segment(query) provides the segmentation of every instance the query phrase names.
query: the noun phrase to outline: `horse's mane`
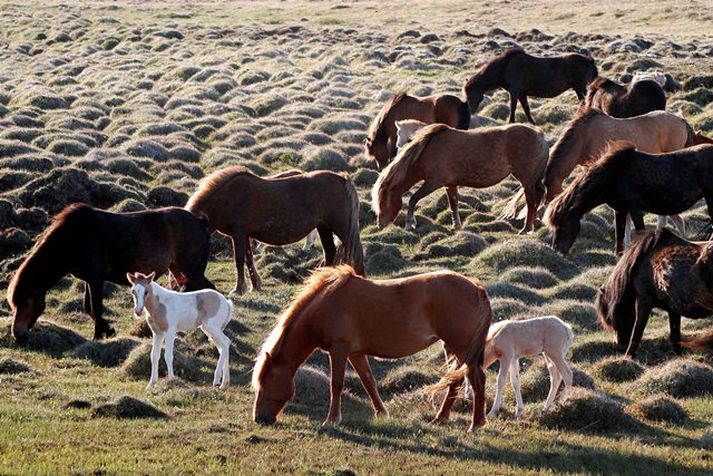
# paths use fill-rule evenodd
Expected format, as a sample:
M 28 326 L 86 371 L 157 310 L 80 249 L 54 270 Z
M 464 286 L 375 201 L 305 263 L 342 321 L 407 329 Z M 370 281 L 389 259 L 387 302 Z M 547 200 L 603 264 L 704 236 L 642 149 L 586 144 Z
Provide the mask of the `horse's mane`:
M 244 166 L 232 166 L 215 172 L 201 180 L 198 190 L 190 197 L 185 207 L 185 209 L 195 213 L 199 212 L 215 191 L 221 188 L 237 176 L 252 176 L 257 177 L 254 173 Z
M 372 142 L 383 136 L 384 132 L 384 124 L 389 113 L 403 98 L 407 96 L 406 92 L 398 92 L 390 97 L 384 105 L 379 113 L 372 122 L 367 133 L 367 139 Z
M 357 276 L 353 268 L 348 265 L 339 265 L 341 266 L 324 268 L 313 272 L 304 284 L 301 290 L 289 306 L 279 316 L 273 329 L 261 347 L 252 376 L 252 388 L 259 389 L 259 380 L 269 354 L 274 355 L 279 350 L 290 327 L 302 317 L 306 315 L 310 307 L 315 303 L 317 298 L 340 288 L 351 278 Z
M 15 273 L 9 285 L 7 295 L 7 299 L 12 310 L 16 309 L 18 293 L 22 290 L 24 283 L 28 275 L 28 269 L 31 265 L 37 256 L 49 243 L 53 242 L 62 229 L 64 229 L 66 224 L 78 216 L 96 210 L 92 207 L 83 203 L 76 203 L 66 207 L 52 218 L 51 224 L 38 238 L 27 256 Z
M 635 74 L 632 79 L 630 84 L 632 85 L 638 82 L 645 81 L 653 81 L 657 83 L 661 88 L 665 88 L 667 82 L 667 78 L 665 74 L 659 71 L 650 71 L 646 72 L 639 72 Z
M 451 128 L 445 124 L 438 123 L 426 126 L 417 132 L 409 143 L 402 148 L 394 159 L 381 173 L 377 179 L 372 189 L 372 208 L 378 215 L 379 211 L 379 203 L 378 196 L 381 189 L 394 183 L 404 180 L 408 171 L 412 169 L 417 162 L 423 151 L 433 137 L 440 132 Z
M 551 175 L 562 160 L 564 156 L 568 153 L 574 142 L 578 132 L 582 126 L 586 124 L 592 119 L 596 117 L 606 115 L 601 111 L 594 108 L 587 108 L 585 107 L 578 110 L 572 120 L 566 125 L 564 130 L 553 147 L 545 171 L 545 185 L 549 184 L 551 179 Z
M 631 143 L 616 143 L 609 145 L 605 154 L 591 166 L 574 179 L 564 192 L 557 196 L 547 207 L 543 220 L 551 229 L 558 226 L 565 217 L 578 212 L 587 207 L 592 197 L 608 193 L 607 184 L 611 183 L 611 178 L 618 168 L 618 164 L 623 160 L 629 159 L 637 151 Z
M 526 54 L 522 48 L 512 48 L 503 52 L 498 56 L 486 64 L 465 83 L 464 88 L 466 92 L 472 87 L 476 86 L 476 83 L 481 83 L 487 87 L 497 79 L 510 60 L 515 56 Z

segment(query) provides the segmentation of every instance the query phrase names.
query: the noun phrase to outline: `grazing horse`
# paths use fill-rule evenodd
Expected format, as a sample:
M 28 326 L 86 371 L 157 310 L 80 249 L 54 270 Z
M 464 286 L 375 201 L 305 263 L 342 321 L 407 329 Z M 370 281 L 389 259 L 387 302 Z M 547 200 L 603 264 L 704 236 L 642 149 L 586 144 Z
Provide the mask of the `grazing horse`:
M 387 416 L 387 411 L 378 393 L 376 382 L 368 362 L 368 356 L 386 359 L 402 358 L 421 351 L 437 341 L 442 340 L 450 371 L 433 389 L 447 388 L 448 392 L 434 421 L 447 420 L 462 383 L 466 378 L 475 390 L 470 431 L 485 424 L 485 375 L 482 369 L 484 347 L 492 314 L 485 288 L 478 282 L 449 271 L 433 272 L 400 279 L 373 281 L 357 276 L 349 265 L 317 271 L 306 283 L 303 290 L 281 316 L 263 345 L 253 371 L 252 385 L 256 393 L 253 415 L 256 422 L 271 425 L 295 392 L 294 376 L 298 368 L 317 348 L 329 353 L 331 370 L 331 401 L 326 423 L 339 423 L 341 419 L 341 397 L 347 360 L 352 364 L 370 398 L 377 416 Z
M 681 316 L 696 320 L 713 317 L 713 242 L 690 242 L 665 229 L 645 233 L 624 253 L 606 282 L 598 292 L 595 305 L 599 320 L 604 328 L 616 332 L 616 340 L 620 349 L 629 357 L 634 358 L 651 312 L 656 307 L 668 312 L 670 330 L 670 340 L 676 353 L 681 354 L 681 345 L 688 348 L 702 350 L 713 350 L 713 333 L 681 342 Z
M 526 96 L 552 98 L 572 88 L 581 102 L 585 97 L 587 84 L 597 77 L 598 73 L 594 60 L 587 56 L 575 53 L 570 53 L 555 57 L 546 58 L 531 56 L 521 49 L 508 49 L 485 66 L 465 83 L 464 90 L 471 114 L 475 114 L 486 92 L 498 88 L 505 88 L 510 96 L 510 123 L 514 122 L 518 99 L 529 122 L 534 123 Z
M 606 78 L 600 77 L 588 85 L 588 92 L 584 104 L 586 108 L 594 108 L 599 109 L 612 117 L 625 118 L 637 116 L 656 110 L 666 110 L 666 95 L 662 86 L 653 79 L 644 79 L 633 81 L 626 87 Z
M 75 204 L 67 207 L 55 216 L 52 223 L 39 239 L 13 277 L 8 290 L 8 301 L 13 311 L 12 336 L 21 343 L 28 337 L 28 332 L 45 309 L 45 295 L 60 279 L 69 274 L 85 282 L 84 297 L 84 310 L 95 322 L 94 339 L 115 336 L 115 331 L 103 317 L 103 287 L 105 281 L 127 286 L 126 273 L 135 271 L 163 273 L 170 270 L 172 274 L 186 281 L 186 289 L 191 290 L 215 287 L 204 276 L 210 250 L 210 234 L 206 221 L 182 209 L 173 207 L 155 210 L 127 213 L 112 213 L 81 204 Z
M 394 221 L 402 206 L 402 196 L 414 185 L 422 181 L 422 185 L 410 198 L 406 220 L 406 228 L 415 228 L 414 209 L 419 200 L 441 187 L 445 187 L 452 214 L 454 228 L 459 229 L 461 225 L 458 209 L 457 186 L 483 188 L 497 184 L 511 174 L 522 184 L 528 207 L 527 217 L 521 233 L 533 231 L 536 209 L 544 191 L 540 189 L 548 154 L 548 146 L 544 134 L 535 127 L 519 124 L 466 131 L 454 129 L 442 124 L 428 126 L 419 131 L 410 143 L 401 150 L 393 162 L 382 171 L 372 190 L 372 206 L 378 218 L 379 228 Z
M 155 271 L 148 275 L 127 273 L 126 278 L 131 285 L 135 313 L 138 317 L 146 311 L 146 319 L 153 336 L 151 355 L 151 375 L 147 388 L 152 388 L 158 381 L 158 367 L 162 345 L 165 339 L 165 351 L 164 355 L 169 379 L 174 378 L 173 357 L 174 344 L 177 332 L 184 332 L 200 328 L 219 350 L 219 357 L 214 376 L 213 385 L 225 388 L 230 383 L 229 356 L 230 340 L 222 331 L 231 319 L 233 314 L 233 305 L 221 294 L 211 289 L 180 293 L 163 288 L 154 281 Z
M 261 285 L 254 264 L 249 240 L 254 239 L 270 245 L 286 245 L 304 238 L 316 227 L 323 247 L 325 263 L 328 267 L 340 261 L 352 264 L 359 274 L 364 274 L 363 253 L 359 232 L 359 202 L 356 190 L 348 176 L 325 171 L 318 171 L 278 178 L 261 178 L 245 167 L 235 166 L 218 171 L 207 177 L 188 201 L 186 209 L 197 214 L 201 213 L 207 216 L 211 232 L 215 230 L 232 239 L 237 276 L 237 283 L 232 293 L 243 294 L 246 290 L 244 265 L 247 259 L 253 289 L 259 290 Z M 337 236 L 341 243 L 338 249 L 334 243 L 333 234 Z
M 707 144 L 713 144 L 713 139 L 708 137 L 704 136 L 701 131 L 695 131 L 693 138 L 693 141 L 694 145 Z
M 365 155 L 368 160 L 375 160 L 379 168 L 384 168 L 392 157 L 396 156 L 396 142 L 397 136 L 396 121 L 407 119 L 416 119 L 429 124 L 438 123 L 446 124 L 456 128 L 468 130 L 470 122 L 470 113 L 467 104 L 454 95 L 440 95 L 421 98 L 410 96 L 402 92 L 390 97 L 370 126 L 364 143 L 365 149 Z
M 615 212 L 616 253 L 620 254 L 623 249 L 623 235 L 626 218 L 630 214 L 637 232 L 645 230 L 643 215 L 647 212 L 662 215 L 671 215 L 685 212 L 703 197 L 707 201 L 709 217 L 713 220 L 713 145 L 700 145 L 669 153 L 654 155 L 643 153 L 630 146 L 613 150 L 577 177 L 563 193 L 550 203 L 545 213 L 544 221 L 554 233 L 552 240 L 553 247 L 564 254 L 569 251 L 579 232 L 581 219 L 589 211 L 602 204 L 608 204 Z
M 573 374 L 566 360 L 566 355 L 574 339 L 572 328 L 556 316 L 546 316 L 517 321 L 505 320 L 493 324 L 490 328 L 486 342 L 483 368 L 487 368 L 496 361 L 500 361 L 497 379 L 497 391 L 495 400 L 487 417 L 494 417 L 500 409 L 508 372 L 515 394 L 517 407 L 515 415 L 519 417 L 524 409 L 519 378 L 519 357 L 543 354 L 550 377 L 550 389 L 543 410 L 547 411 L 554 401 L 561 382 L 564 380 L 565 388 L 571 387 Z

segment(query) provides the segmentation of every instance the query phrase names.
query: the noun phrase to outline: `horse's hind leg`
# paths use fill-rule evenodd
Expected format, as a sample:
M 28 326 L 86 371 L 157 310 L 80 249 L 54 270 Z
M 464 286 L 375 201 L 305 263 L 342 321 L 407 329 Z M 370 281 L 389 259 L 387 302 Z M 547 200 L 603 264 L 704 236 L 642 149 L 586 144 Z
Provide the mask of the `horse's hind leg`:
M 449 420 L 451 409 L 457 397 L 459 389 L 463 383 L 463 379 L 461 379 L 451 383 L 448 388 L 445 397 L 437 414 L 431 422 L 434 423 L 438 423 Z M 455 355 L 444 346 L 444 348 L 446 359 L 446 365 L 450 366 L 453 365 L 458 365 Z
M 230 340 L 218 326 L 208 325 L 204 325 L 202 328 L 203 332 L 206 334 L 216 347 L 219 353 L 219 357 L 214 374 L 213 386 L 216 386 L 220 384 L 221 389 L 229 385 L 230 381 L 229 358 Z
M 681 315 L 673 312 L 669 312 L 668 315 L 669 319 L 670 333 L 670 341 L 673 347 L 673 350 L 676 355 L 682 355 L 681 340 Z
M 519 96 L 519 100 L 522 107 L 529 122 L 533 124 L 534 125 L 535 124 L 534 120 L 531 115 L 529 105 L 526 94 L 522 94 Z
M 503 355 L 500 360 L 500 365 L 497 377 L 497 387 L 495 399 L 491 408 L 487 415 L 490 418 L 496 416 L 501 406 L 504 391 L 507 380 L 507 373 L 511 363 L 511 359 L 509 355 Z
M 356 354 L 349 357 L 349 361 L 357 373 L 363 386 L 371 400 L 377 417 L 388 417 L 388 412 L 378 392 L 377 384 L 367 358 L 364 354 Z
M 237 282 L 235 288 L 230 292 L 233 294 L 242 295 L 248 290 L 245 281 L 245 269 L 244 271 L 245 264 L 246 242 L 247 240 L 245 236 L 233 235 L 232 237 L 234 253 L 234 258 L 236 269 Z
M 332 231 L 325 226 L 321 225 L 317 229 L 319 234 L 323 249 L 324 255 L 325 266 L 332 266 L 335 264 L 336 254 L 336 245 L 335 247 Z
M 410 230 L 415 230 L 416 226 L 416 221 L 414 216 L 416 203 L 440 187 L 434 183 L 426 181 L 422 185 L 410 198 L 406 218 L 405 229 Z
M 638 297 L 635 304 L 636 314 L 635 324 L 627 351 L 625 355 L 630 358 L 634 358 L 641 340 L 643 336 L 643 332 L 647 324 L 651 311 L 654 307 L 640 297 Z
M 458 193 L 457 187 L 446 187 L 446 191 L 449 204 L 452 214 L 452 221 L 454 230 L 460 230 L 462 226 L 459 214 Z
M 472 413 L 472 422 L 469 431 L 474 431 L 476 427 L 484 426 L 486 422 L 485 409 L 486 405 L 485 384 L 486 377 L 483 369 L 479 366 L 474 366 L 468 368 L 468 379 L 470 380 L 474 393 L 472 403 L 473 410 Z
M 534 185 L 523 186 L 526 199 L 527 209 L 527 214 L 525 222 L 519 233 L 521 234 L 528 234 L 534 232 L 534 223 L 537 211 L 538 192 L 536 184 Z
M 543 408 L 546 412 L 554 401 L 558 390 L 562 380 L 562 376 L 558 370 L 556 366 L 552 360 L 548 358 L 547 354 L 544 354 L 544 356 L 550 379 L 550 389 Z
M 250 244 L 249 238 L 246 244 L 246 261 L 253 291 L 261 291 L 261 280 L 258 273 L 254 263 L 254 258 Z

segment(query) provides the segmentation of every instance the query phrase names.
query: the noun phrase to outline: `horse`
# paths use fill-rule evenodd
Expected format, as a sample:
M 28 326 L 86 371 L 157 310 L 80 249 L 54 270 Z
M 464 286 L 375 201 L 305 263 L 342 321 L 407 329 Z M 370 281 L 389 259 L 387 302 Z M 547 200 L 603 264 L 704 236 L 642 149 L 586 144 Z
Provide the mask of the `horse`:
M 706 144 L 713 144 L 713 138 L 705 137 L 701 131 L 695 131 L 693 138 L 693 144 L 695 145 Z
M 641 115 L 656 110 L 666 110 L 666 94 L 662 86 L 654 79 L 642 79 L 632 80 L 628 87 L 623 86 L 607 78 L 599 77 L 590 83 L 584 104 L 585 108 L 596 108 L 613 117 L 626 118 Z
M 331 370 L 331 402 L 325 424 L 341 422 L 340 402 L 347 360 L 352 364 L 371 400 L 377 417 L 389 415 L 380 397 L 367 356 L 388 359 L 402 358 L 421 351 L 439 340 L 443 342 L 449 372 L 430 390 L 449 389 L 434 422 L 446 421 L 463 382 L 466 377 L 475 390 L 470 431 L 485 424 L 485 376 L 482 367 L 485 342 L 492 317 L 491 307 L 484 287 L 477 281 L 449 271 L 430 272 L 406 278 L 375 281 L 358 276 L 351 267 L 344 265 L 334 268 L 326 268 L 313 274 L 300 293 L 282 314 L 262 347 L 252 374 L 252 386 L 256 394 L 252 418 L 259 424 L 272 424 L 295 392 L 294 377 L 299 366 L 318 348 L 329 353 Z
M 230 383 L 229 356 L 230 340 L 222 331 L 231 319 L 233 314 L 233 304 L 217 291 L 210 289 L 180 293 L 162 287 L 154 280 L 157 273 L 153 272 L 149 275 L 127 273 L 126 278 L 132 286 L 132 293 L 135 315 L 139 316 L 145 312 L 147 323 L 153 334 L 151 357 L 151 374 L 147 389 L 154 387 L 158 379 L 158 367 L 162 345 L 165 338 L 165 348 L 164 359 L 166 363 L 169 379 L 174 378 L 173 357 L 173 349 L 177 332 L 185 332 L 199 327 L 219 350 L 219 358 L 214 375 L 213 385 L 224 389 Z
M 590 57 L 575 52 L 547 58 L 531 56 L 521 49 L 515 48 L 507 50 L 485 65 L 465 83 L 464 90 L 471 114 L 475 114 L 486 92 L 499 88 L 507 90 L 510 96 L 510 123 L 515 122 L 515 115 L 518 99 L 529 122 L 535 124 L 530 112 L 527 96 L 551 98 L 561 94 L 570 88 L 574 90 L 580 102 L 585 98 L 588 84 L 599 75 L 594 60 Z
M 565 255 L 569 251 L 580 230 L 580 222 L 583 215 L 601 204 L 606 204 L 615 211 L 616 252 L 620 255 L 623 250 L 623 233 L 627 215 L 631 215 L 636 231 L 645 231 L 643 216 L 646 212 L 662 215 L 672 215 L 686 211 L 702 198 L 706 200 L 709 216 L 713 221 L 713 145 L 699 145 L 668 153 L 655 155 L 643 153 L 630 146 L 615 147 L 601 159 L 577 177 L 563 193 L 550 203 L 543 219 L 553 232 L 552 246 Z
M 429 124 L 418 120 L 408 119 L 406 120 L 396 121 L 397 134 L 396 147 L 397 151 L 407 144 L 416 134 L 420 130 L 427 126 Z
M 604 328 L 615 332 L 618 348 L 634 359 L 651 311 L 656 307 L 669 313 L 670 341 L 676 354 L 681 354 L 681 346 L 697 350 L 713 350 L 713 331 L 696 338 L 681 341 L 681 316 L 692 319 L 711 318 L 713 312 L 713 242 L 690 242 L 665 229 L 645 232 L 621 257 L 605 284 L 599 289 L 595 302 L 598 319 Z
M 456 128 L 468 130 L 471 118 L 468 105 L 456 96 L 450 95 L 436 95 L 421 98 L 407 95 L 403 91 L 390 97 L 369 127 L 364 143 L 366 160 L 374 160 L 380 169 L 385 167 L 391 158 L 396 155 L 396 145 L 397 133 L 395 122 L 404 119 L 417 119 L 426 123 L 443 123 Z
M 544 134 L 535 127 L 519 124 L 466 131 L 454 129 L 442 124 L 435 124 L 421 129 L 407 146 L 401 149 L 394 161 L 381 172 L 372 190 L 372 206 L 377 216 L 380 229 L 394 221 L 402 206 L 402 197 L 414 184 L 425 181 L 410 198 L 406 220 L 406 229 L 415 229 L 414 209 L 419 200 L 441 187 L 445 186 L 452 215 L 454 229 L 459 229 L 461 225 L 458 209 L 457 186 L 483 188 L 497 184 L 511 174 L 522 184 L 528 207 L 527 219 L 520 233 L 533 231 L 537 206 L 544 193 L 541 185 L 549 150 Z
M 520 416 L 524 410 L 519 377 L 519 357 L 524 356 L 542 354 L 545 360 L 550 378 L 550 389 L 543 410 L 547 411 L 554 401 L 560 384 L 564 380 L 566 389 L 572 386 L 572 371 L 567 362 L 566 355 L 574 339 L 572 328 L 556 316 L 546 316 L 517 321 L 505 320 L 493 324 L 490 328 L 486 342 L 483 369 L 487 368 L 496 361 L 500 361 L 497 379 L 497 391 L 495 400 L 487 417 L 496 417 L 501 405 L 508 372 L 516 400 L 516 417 Z
M 204 179 L 186 204 L 186 210 L 207 216 L 209 228 L 231 238 L 233 243 L 237 282 L 232 294 L 244 294 L 246 290 L 244 266 L 247 260 L 253 290 L 260 290 L 261 283 L 253 262 L 252 252 L 249 240 L 254 239 L 270 245 L 287 245 L 303 238 L 317 227 L 324 252 L 325 265 L 330 266 L 343 261 L 351 264 L 359 274 L 364 274 L 364 261 L 359 232 L 359 202 L 356 190 L 348 175 L 324 171 L 317 171 L 280 178 L 261 178 L 243 166 L 235 166 L 217 171 Z M 341 242 L 338 248 L 334 244 L 333 233 Z
M 113 336 L 116 332 L 103 317 L 103 287 L 105 281 L 127 286 L 126 273 L 137 271 L 146 272 L 155 271 L 161 274 L 167 271 L 186 282 L 185 287 L 187 291 L 215 287 L 204 275 L 210 252 L 210 233 L 205 219 L 176 207 L 128 213 L 112 213 L 82 204 L 73 204 L 64 209 L 54 217 L 51 224 L 40 237 L 11 280 L 7 298 L 13 312 L 12 335 L 20 343 L 27 339 L 28 333 L 44 310 L 46 293 L 64 276 L 71 275 L 85 282 L 83 308 L 94 321 L 94 340 Z

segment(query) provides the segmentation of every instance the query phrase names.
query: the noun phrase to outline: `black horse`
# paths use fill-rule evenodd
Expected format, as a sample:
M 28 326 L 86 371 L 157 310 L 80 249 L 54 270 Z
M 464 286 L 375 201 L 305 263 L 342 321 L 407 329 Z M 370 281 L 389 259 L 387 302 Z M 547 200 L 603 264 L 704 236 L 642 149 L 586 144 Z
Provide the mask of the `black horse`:
M 634 358 L 652 309 L 659 308 L 669 313 L 670 340 L 676 353 L 681 354 L 681 345 L 692 349 L 713 350 L 713 332 L 700 337 L 681 342 L 681 316 L 693 319 L 709 318 L 713 316 L 713 242 L 693 243 L 679 237 L 667 229 L 647 232 L 624 253 L 605 284 L 599 290 L 595 304 L 599 320 L 603 327 L 616 332 L 617 342 L 621 350 L 625 349 L 628 357 Z
M 505 88 L 510 93 L 510 123 L 515 122 L 515 111 L 519 100 L 528 120 L 534 124 L 526 96 L 543 97 L 555 97 L 572 88 L 581 102 L 585 97 L 588 83 L 597 77 L 598 73 L 594 60 L 582 54 L 572 53 L 546 58 L 532 56 L 520 49 L 509 49 L 487 64 L 466 82 L 464 88 L 471 114 L 475 113 L 486 92 L 498 88 Z
M 85 282 L 84 310 L 95 321 L 94 339 L 113 336 L 116 332 L 103 317 L 103 286 L 105 281 L 128 286 L 126 274 L 130 272 L 155 273 L 159 275 L 169 270 L 180 281 L 184 281 L 186 291 L 215 286 L 203 276 L 210 253 L 210 233 L 207 221 L 183 209 L 175 207 L 131 213 L 113 213 L 74 203 L 55 216 L 52 223 L 39 239 L 13 277 L 8 290 L 8 300 L 13 312 L 12 336 L 19 342 L 26 340 L 30 329 L 44 311 L 46 293 L 64 276 L 71 275 Z
M 666 110 L 666 95 L 664 90 L 655 80 L 640 80 L 631 83 L 626 87 L 606 78 L 600 77 L 590 83 L 584 104 L 586 108 L 594 108 L 599 109 L 612 117 L 625 118 L 641 115 L 656 110 Z

